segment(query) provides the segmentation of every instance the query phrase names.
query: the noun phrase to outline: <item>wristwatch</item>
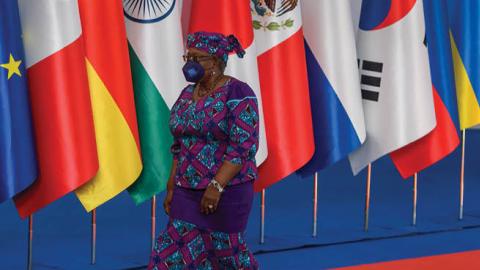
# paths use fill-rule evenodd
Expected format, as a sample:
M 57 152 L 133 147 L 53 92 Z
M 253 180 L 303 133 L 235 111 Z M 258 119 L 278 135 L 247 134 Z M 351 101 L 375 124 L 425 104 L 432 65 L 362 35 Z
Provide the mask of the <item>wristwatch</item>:
M 224 189 L 218 181 L 213 178 L 208 185 L 209 186 L 211 185 L 215 188 L 221 193 L 225 192 L 224 191 Z

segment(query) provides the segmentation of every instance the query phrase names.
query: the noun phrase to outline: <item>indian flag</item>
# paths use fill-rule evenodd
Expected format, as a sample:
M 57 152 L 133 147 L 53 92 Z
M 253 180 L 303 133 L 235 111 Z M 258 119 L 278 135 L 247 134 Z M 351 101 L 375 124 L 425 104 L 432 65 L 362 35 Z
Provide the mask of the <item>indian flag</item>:
M 170 111 L 180 92 L 186 85 L 182 72 L 183 41 L 181 23 L 181 6 L 179 1 L 171 0 L 131 0 L 123 1 L 131 64 L 140 137 L 144 168 L 140 178 L 128 189 L 135 203 L 139 204 L 149 199 L 157 193 L 165 189 L 173 159 L 169 149 L 173 141 L 168 126 Z

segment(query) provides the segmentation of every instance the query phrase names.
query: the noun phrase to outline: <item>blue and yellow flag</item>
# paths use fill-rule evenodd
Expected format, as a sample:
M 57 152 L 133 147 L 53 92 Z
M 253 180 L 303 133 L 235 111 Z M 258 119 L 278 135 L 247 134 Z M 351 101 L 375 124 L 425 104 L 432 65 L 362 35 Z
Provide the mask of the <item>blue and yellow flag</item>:
M 448 0 L 448 9 L 450 24 L 450 36 L 452 43 L 452 50 L 454 66 L 458 105 L 459 109 L 460 128 L 465 129 L 480 124 L 480 107 L 479 103 L 480 97 L 480 7 L 480 1 L 476 0 Z
M 37 164 L 34 147 L 30 107 L 26 78 L 26 74 L 23 47 L 22 43 L 20 22 L 17 1 L 0 1 L 0 203 L 12 197 L 17 193 L 23 190 L 31 184 L 37 176 Z

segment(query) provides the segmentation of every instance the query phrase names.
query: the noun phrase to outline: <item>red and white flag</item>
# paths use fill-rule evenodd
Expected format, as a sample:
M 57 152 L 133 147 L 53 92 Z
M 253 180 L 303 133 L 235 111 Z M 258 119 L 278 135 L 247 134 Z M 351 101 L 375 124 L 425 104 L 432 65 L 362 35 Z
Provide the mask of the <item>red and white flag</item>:
M 369 164 L 382 156 L 420 139 L 434 129 L 436 122 L 427 48 L 425 44 L 425 24 L 423 10 L 423 0 L 405 0 L 385 1 L 363 0 L 358 33 L 357 51 L 361 76 L 361 86 L 367 133 L 366 142 L 357 150 L 350 155 L 350 164 L 355 175 Z
M 82 33 L 78 8 L 77 0 L 48 1 L 28 0 L 19 0 L 20 11 L 26 57 L 26 61 L 37 152 L 39 164 L 39 177 L 33 185 L 15 197 L 15 203 L 21 217 L 25 217 L 77 188 L 92 178 L 98 170 L 98 162 L 91 104 L 85 65 L 85 54 L 82 39 Z
M 259 166 L 259 178 L 255 184 L 255 190 L 258 191 L 269 186 L 291 174 L 308 162 L 312 157 L 314 150 L 313 132 L 306 65 L 300 2 L 295 0 L 279 0 L 275 1 L 251 1 L 251 6 L 255 39 L 257 49 L 260 85 L 262 95 L 268 151 L 268 156 L 264 163 Z
M 424 1 L 424 9 L 426 28 L 426 41 L 429 53 L 430 69 L 432 77 L 434 104 L 437 124 L 434 130 L 420 139 L 402 148 L 391 153 L 390 156 L 394 164 L 403 178 L 407 178 L 441 160 L 454 151 L 460 142 L 458 136 L 456 124 L 458 110 L 456 97 L 450 40 L 447 6 L 445 1 L 441 0 Z

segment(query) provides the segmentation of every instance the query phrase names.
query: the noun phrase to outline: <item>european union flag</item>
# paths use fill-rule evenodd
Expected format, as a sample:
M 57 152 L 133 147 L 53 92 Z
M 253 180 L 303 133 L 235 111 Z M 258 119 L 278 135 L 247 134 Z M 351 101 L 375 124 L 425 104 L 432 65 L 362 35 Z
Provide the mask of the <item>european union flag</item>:
M 30 106 L 27 85 L 23 46 L 21 36 L 21 31 L 19 13 L 17 1 L 0 1 L 0 203 L 10 198 L 27 187 L 34 181 L 37 176 L 37 165 L 33 137 Z

